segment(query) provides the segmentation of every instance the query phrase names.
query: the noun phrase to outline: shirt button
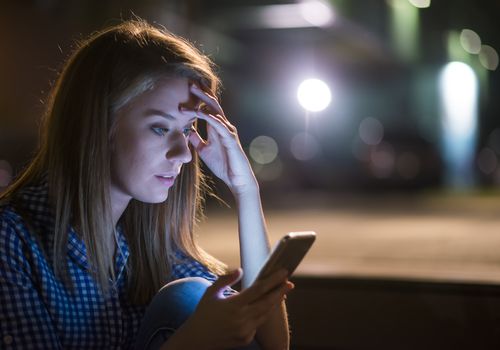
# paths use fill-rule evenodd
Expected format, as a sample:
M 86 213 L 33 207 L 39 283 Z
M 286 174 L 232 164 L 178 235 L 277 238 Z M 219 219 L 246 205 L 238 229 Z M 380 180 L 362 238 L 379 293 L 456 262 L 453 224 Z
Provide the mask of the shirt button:
M 6 345 L 11 345 L 13 342 L 13 337 L 10 335 L 5 335 L 3 338 L 3 343 Z

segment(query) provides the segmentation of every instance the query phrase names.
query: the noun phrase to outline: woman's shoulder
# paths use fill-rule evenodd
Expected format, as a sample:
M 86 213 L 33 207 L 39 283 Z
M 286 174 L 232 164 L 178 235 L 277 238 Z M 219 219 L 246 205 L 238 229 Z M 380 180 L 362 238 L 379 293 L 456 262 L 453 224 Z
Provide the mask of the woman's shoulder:
M 24 245 L 30 241 L 30 233 L 24 219 L 10 203 L 5 203 L 0 206 L 0 252 L 5 257 L 10 256 L 9 252 L 15 251 L 17 252 Z
M 0 231 L 3 235 L 8 229 L 15 229 L 20 226 L 22 226 L 24 221 L 22 216 L 20 214 L 16 209 L 11 200 L 10 199 L 0 204 Z
M 4 236 L 10 234 L 15 234 L 21 237 L 27 238 L 30 234 L 29 230 L 38 229 L 46 225 L 50 220 L 50 209 L 48 203 L 48 190 L 45 184 L 41 183 L 28 186 L 22 188 L 0 204 L 0 235 Z
M 174 257 L 174 262 L 172 268 L 173 279 L 188 277 L 201 277 L 206 279 L 212 282 L 218 277 L 210 271 L 207 267 L 193 257 L 180 250 L 176 250 Z

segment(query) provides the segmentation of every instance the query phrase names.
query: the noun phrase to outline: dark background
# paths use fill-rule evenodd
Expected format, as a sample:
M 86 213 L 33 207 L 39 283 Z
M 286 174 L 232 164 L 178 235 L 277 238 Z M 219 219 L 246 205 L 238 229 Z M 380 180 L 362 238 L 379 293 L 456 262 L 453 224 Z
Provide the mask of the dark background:
M 272 136 L 279 148 L 279 160 L 265 167 L 263 176 L 259 175 L 264 194 L 271 196 L 289 191 L 316 190 L 326 193 L 332 192 L 415 191 L 443 188 L 443 161 L 440 149 L 440 115 L 438 103 L 437 78 L 439 71 L 448 61 L 446 37 L 453 31 L 458 33 L 465 28 L 473 29 L 481 36 L 482 42 L 496 48 L 500 47 L 497 16 L 500 11 L 500 3 L 496 1 L 433 1 L 429 8 L 419 10 L 419 24 L 416 55 L 411 60 L 400 56 L 391 39 L 390 1 L 372 0 L 330 1 L 335 17 L 330 26 L 277 29 L 261 24 L 255 14 L 258 10 L 273 5 L 293 4 L 293 2 L 248 0 L 236 1 L 115 1 L 98 1 L 26 0 L 3 2 L 0 14 L 0 156 L 2 167 L 17 173 L 30 158 L 37 143 L 38 122 L 43 109 L 43 102 L 58 71 L 69 54 L 75 41 L 98 29 L 135 15 L 165 26 L 171 31 L 187 37 L 217 62 L 224 86 L 222 102 L 227 114 L 239 128 L 242 144 L 247 148 L 252 140 L 259 135 Z M 298 83 L 309 76 L 318 76 L 333 88 L 333 102 L 327 109 L 310 118 L 308 132 L 316 138 L 319 152 L 314 158 L 304 161 L 295 159 L 288 148 L 293 135 L 305 130 L 305 112 L 297 103 L 295 93 Z M 410 153 L 417 159 L 418 169 L 410 176 L 401 176 L 396 168 L 381 175 L 373 171 L 373 164 L 356 156 L 359 146 L 358 128 L 362 120 L 368 117 L 375 118 L 384 125 L 384 142 L 395 160 L 401 153 Z M 500 133 L 492 140 L 491 133 L 499 127 L 498 107 L 499 72 L 483 70 L 478 119 L 478 136 L 474 150 L 476 154 L 491 142 L 500 144 Z M 500 182 L 499 168 L 485 175 L 474 162 L 475 188 L 490 188 Z M 264 174 L 274 171 L 277 166 L 279 174 L 271 177 Z M 468 55 L 469 59 L 478 65 L 477 55 Z

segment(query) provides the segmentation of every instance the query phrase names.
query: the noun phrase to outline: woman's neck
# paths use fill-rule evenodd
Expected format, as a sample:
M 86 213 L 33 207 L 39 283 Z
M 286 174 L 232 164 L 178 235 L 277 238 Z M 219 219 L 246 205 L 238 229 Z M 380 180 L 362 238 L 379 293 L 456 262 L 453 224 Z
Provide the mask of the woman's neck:
M 129 203 L 130 203 L 131 197 L 121 193 L 117 190 L 112 187 L 110 191 L 110 197 L 112 214 L 112 218 L 114 227 L 116 227 L 119 220 L 123 214 Z

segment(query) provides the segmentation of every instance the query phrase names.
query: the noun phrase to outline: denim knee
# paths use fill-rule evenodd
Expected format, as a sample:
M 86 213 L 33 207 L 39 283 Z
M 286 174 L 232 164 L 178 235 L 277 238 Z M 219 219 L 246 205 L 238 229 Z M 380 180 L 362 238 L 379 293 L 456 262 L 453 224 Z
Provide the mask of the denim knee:
M 167 314 L 167 312 L 171 312 L 172 316 L 168 318 L 175 319 L 180 326 L 194 311 L 199 302 L 203 296 L 206 290 L 212 284 L 208 281 L 199 277 L 187 277 L 169 283 L 160 289 L 152 302 L 163 308 L 163 315 Z
M 154 350 L 159 349 L 162 345 L 190 316 L 195 310 L 206 290 L 212 284 L 208 281 L 199 277 L 187 277 L 169 283 L 160 289 L 151 302 L 147 309 L 140 328 L 135 344 L 135 350 Z M 254 339 L 249 345 L 241 347 L 234 350 L 260 350 L 260 347 Z
M 166 341 L 190 316 L 194 311 L 206 290 L 212 283 L 200 277 L 187 277 L 171 282 L 161 288 L 152 300 L 145 313 L 140 329 L 136 338 L 135 349 L 141 350 L 148 349 L 158 349 L 164 341 Z

